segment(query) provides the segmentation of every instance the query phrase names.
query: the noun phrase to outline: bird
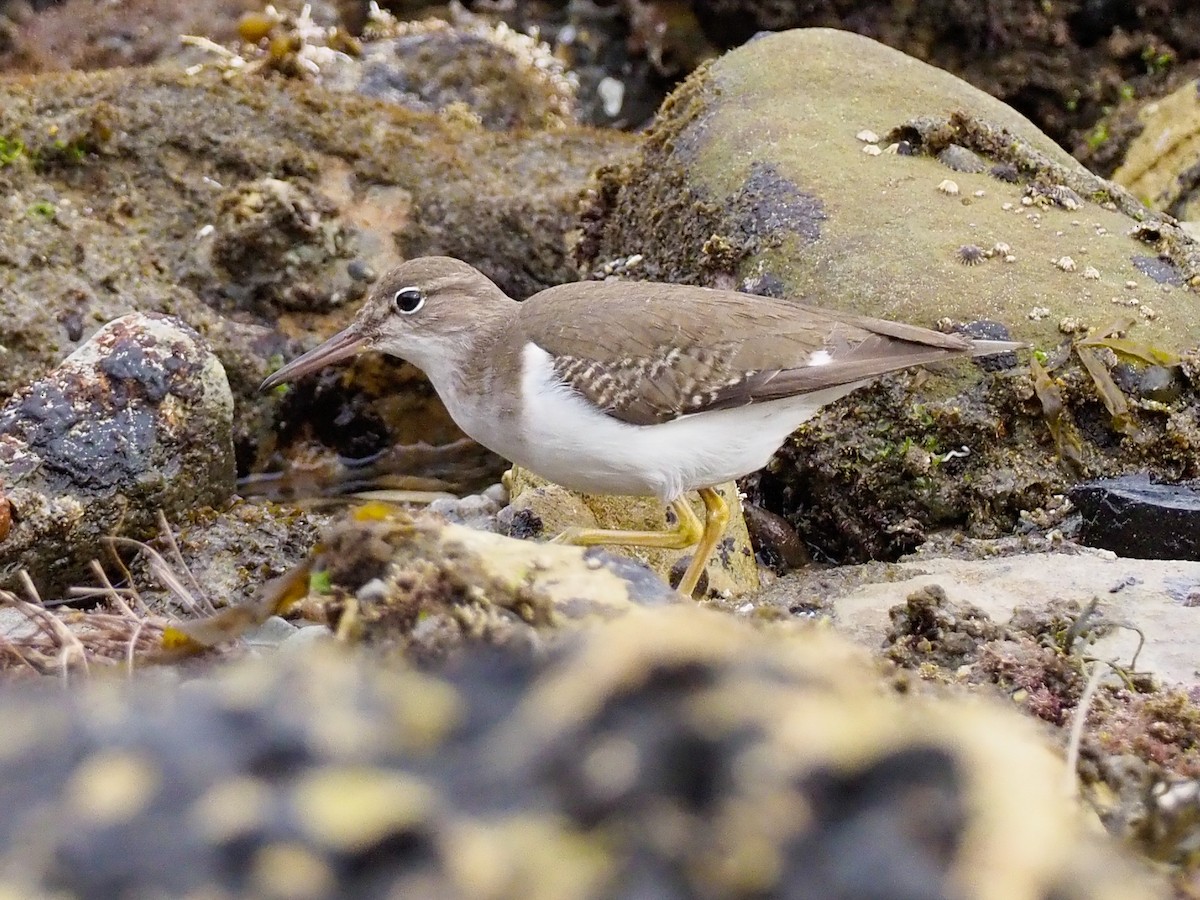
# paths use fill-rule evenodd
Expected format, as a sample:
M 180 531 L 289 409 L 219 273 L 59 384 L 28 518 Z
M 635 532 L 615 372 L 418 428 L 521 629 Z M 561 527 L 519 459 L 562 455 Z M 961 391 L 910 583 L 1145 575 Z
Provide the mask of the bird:
M 581 281 L 547 288 L 519 303 L 473 266 L 452 257 L 426 256 L 404 261 L 376 282 L 350 326 L 267 377 L 260 389 L 268 390 L 370 349 L 405 359 L 424 371 L 456 425 L 468 436 L 513 463 L 565 488 L 583 493 L 656 497 L 675 511 L 675 526 L 658 532 L 571 527 L 555 539 L 568 544 L 695 549 L 677 590 L 691 597 L 730 519 L 727 504 L 713 487 L 761 469 L 795 429 L 826 406 L 881 375 L 943 360 L 1011 352 L 1026 346 L 1014 341 L 984 340 L 826 309 L 797 300 L 687 285 L 646 281 Z M 706 511 L 703 523 L 687 500 L 689 492 L 698 492 Z

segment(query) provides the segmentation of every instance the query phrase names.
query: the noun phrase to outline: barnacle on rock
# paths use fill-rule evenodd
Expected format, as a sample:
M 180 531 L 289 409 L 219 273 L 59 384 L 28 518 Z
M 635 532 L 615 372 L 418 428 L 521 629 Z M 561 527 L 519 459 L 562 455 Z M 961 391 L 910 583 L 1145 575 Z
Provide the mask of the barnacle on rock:
M 956 252 L 957 257 L 959 262 L 964 265 L 973 266 L 980 264 L 986 257 L 985 251 L 976 245 L 972 244 L 967 244 L 959 247 Z

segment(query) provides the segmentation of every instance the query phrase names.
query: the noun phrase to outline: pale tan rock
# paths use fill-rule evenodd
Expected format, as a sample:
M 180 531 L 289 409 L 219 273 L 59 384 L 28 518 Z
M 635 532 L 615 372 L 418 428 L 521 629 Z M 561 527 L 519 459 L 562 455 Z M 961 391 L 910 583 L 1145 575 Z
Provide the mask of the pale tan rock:
M 527 470 L 513 467 L 510 486 L 513 507 L 532 512 L 542 522 L 542 535 L 548 540 L 570 527 L 587 527 L 609 529 L 662 530 L 668 527 L 666 508 L 652 497 L 615 497 L 577 494 L 543 480 Z M 730 523 L 707 568 L 710 592 L 736 597 L 755 590 L 760 586 L 757 563 L 751 546 L 736 485 L 729 482 L 716 488 L 730 506 Z M 690 558 L 690 550 L 679 551 L 638 548 L 612 547 L 613 553 L 626 554 L 647 564 L 667 580 L 674 566 L 685 558 Z M 693 496 L 693 507 L 703 521 L 704 505 Z

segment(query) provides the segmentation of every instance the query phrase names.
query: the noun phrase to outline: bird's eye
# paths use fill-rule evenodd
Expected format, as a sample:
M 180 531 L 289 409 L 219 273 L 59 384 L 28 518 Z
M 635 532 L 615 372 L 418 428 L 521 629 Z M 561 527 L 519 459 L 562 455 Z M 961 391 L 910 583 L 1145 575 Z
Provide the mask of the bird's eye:
M 423 307 L 426 298 L 419 288 L 409 287 L 397 291 L 393 298 L 394 307 L 400 314 L 413 314 Z

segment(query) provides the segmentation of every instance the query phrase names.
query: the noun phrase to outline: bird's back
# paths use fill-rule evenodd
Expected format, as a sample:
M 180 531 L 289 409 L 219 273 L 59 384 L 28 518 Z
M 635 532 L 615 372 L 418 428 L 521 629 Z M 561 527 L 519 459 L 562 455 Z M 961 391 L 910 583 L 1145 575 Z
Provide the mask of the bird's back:
M 583 282 L 550 288 L 522 303 L 514 325 L 525 339 L 546 350 L 561 378 L 613 416 L 637 424 L 650 424 L 709 409 L 727 408 L 855 383 L 885 373 L 972 352 L 972 340 L 909 325 L 826 311 L 800 302 L 690 286 L 643 282 Z

